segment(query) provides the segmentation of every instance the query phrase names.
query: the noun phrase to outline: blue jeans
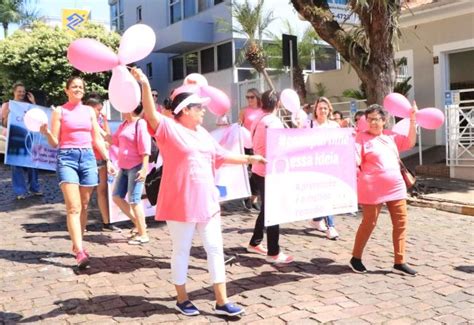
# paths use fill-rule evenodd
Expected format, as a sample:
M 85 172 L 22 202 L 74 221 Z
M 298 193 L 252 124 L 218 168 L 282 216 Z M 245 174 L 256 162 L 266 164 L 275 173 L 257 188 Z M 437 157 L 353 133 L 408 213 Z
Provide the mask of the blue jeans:
M 142 168 L 142 163 L 130 169 L 120 169 L 117 178 L 113 192 L 112 196 L 118 196 L 123 199 L 128 193 L 128 204 L 138 204 L 141 202 L 141 198 L 144 186 L 144 182 L 140 182 L 136 181 L 138 171 Z
M 59 184 L 66 183 L 76 184 L 87 187 L 93 187 L 98 185 L 98 171 L 95 157 L 91 148 L 64 148 L 58 150 L 57 159 L 57 175 Z
M 313 218 L 313 221 L 319 221 L 323 219 L 327 220 L 326 221 L 327 227 L 335 227 L 334 218 L 334 216 L 326 216 L 328 217 L 323 217 Z
M 36 169 L 24 167 L 15 166 L 11 166 L 12 174 L 12 181 L 13 191 L 16 196 L 22 195 L 26 195 L 28 191 L 27 185 L 25 181 L 25 171 L 28 175 L 28 181 L 29 191 L 34 192 L 39 192 L 40 188 L 38 178 L 38 170 Z

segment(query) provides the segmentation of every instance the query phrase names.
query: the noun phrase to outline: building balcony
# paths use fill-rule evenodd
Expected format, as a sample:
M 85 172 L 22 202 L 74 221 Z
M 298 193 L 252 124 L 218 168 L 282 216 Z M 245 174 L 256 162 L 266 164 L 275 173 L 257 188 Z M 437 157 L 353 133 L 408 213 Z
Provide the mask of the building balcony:
M 168 26 L 164 29 L 157 31 L 157 43 L 155 46 L 155 52 L 179 54 L 192 51 L 192 50 L 206 46 L 214 43 L 214 23 L 210 22 L 205 22 L 193 20 L 184 20 Z

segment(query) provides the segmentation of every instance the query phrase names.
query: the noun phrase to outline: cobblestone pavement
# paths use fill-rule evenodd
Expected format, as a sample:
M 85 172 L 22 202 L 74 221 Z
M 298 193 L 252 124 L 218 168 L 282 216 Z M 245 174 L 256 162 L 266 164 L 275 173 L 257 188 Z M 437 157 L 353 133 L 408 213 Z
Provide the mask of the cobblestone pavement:
M 410 278 L 390 273 L 392 262 L 391 227 L 389 218 L 384 211 L 366 250 L 364 260 L 370 272 L 362 275 L 353 273 L 347 265 L 360 216 L 336 216 L 336 222 L 342 239 L 336 241 L 326 240 L 322 234 L 307 228 L 307 221 L 282 226 L 281 246 L 284 250 L 294 255 L 296 260 L 292 265 L 275 267 L 268 264 L 259 256 L 246 253 L 243 247 L 250 238 L 256 214 L 230 205 L 223 214 L 223 233 L 226 252 L 238 255 L 238 262 L 227 268 L 229 296 L 232 300 L 245 306 L 246 314 L 241 318 L 227 318 L 215 316 L 212 311 L 214 300 L 206 267 L 205 253 L 196 237 L 190 264 L 188 288 L 190 297 L 201 310 L 202 314 L 193 318 L 178 315 L 174 309 L 174 289 L 170 282 L 170 239 L 164 224 L 149 221 L 149 231 L 153 241 L 143 246 L 129 246 L 125 234 L 99 232 L 97 208 L 91 209 L 90 218 L 91 229 L 86 235 L 87 247 L 92 256 L 91 268 L 81 273 L 75 273 L 72 267 L 74 260 L 66 228 L 64 206 L 53 174 L 44 173 L 40 176 L 46 196 L 17 202 L 12 199 L 9 170 L 0 165 L 0 311 L 0 323 L 91 324 L 116 323 L 199 323 L 236 322 L 274 325 L 281 323 L 305 324 L 314 323 L 353 324 L 379 323 L 392 324 L 441 324 L 474 323 L 474 308 L 473 218 L 426 208 L 409 207 L 410 221 L 407 249 L 409 263 L 421 273 L 418 277 Z

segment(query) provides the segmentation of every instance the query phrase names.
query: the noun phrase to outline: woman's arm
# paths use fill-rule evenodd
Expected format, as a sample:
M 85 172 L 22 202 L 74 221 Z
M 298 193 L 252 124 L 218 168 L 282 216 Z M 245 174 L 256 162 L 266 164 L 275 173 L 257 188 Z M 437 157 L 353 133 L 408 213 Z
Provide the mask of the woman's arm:
M 109 153 L 104 140 L 100 132 L 101 129 L 98 123 L 94 110 L 91 107 L 90 111 L 90 115 L 92 126 L 93 144 L 107 163 L 107 169 L 109 174 L 115 175 L 116 170 L 111 162 L 109 157 Z
M 244 111 L 242 108 L 239 112 L 239 114 L 238 121 L 239 125 L 243 125 L 244 121 Z
M 141 69 L 137 68 L 132 68 L 131 72 L 135 79 L 141 84 L 142 92 L 142 103 L 144 110 L 144 117 L 154 132 L 158 128 L 159 122 L 160 124 L 161 115 L 156 109 L 153 99 L 149 82 L 147 77 L 143 73 Z
M 143 155 L 142 160 L 142 168 L 137 172 L 135 180 L 141 182 L 145 181 L 148 172 L 149 156 L 150 155 Z
M 44 136 L 46 136 L 48 143 L 51 147 L 56 148 L 59 144 L 59 137 L 61 125 L 61 107 L 52 107 L 53 111 L 52 110 L 51 121 L 51 131 L 48 127 L 48 124 L 46 123 L 41 126 L 40 131 Z
M 263 156 L 259 155 L 249 155 L 235 154 L 231 154 L 226 157 L 223 162 L 229 164 L 247 164 L 262 163 L 266 163 L 267 161 Z
M 1 115 L 2 121 L 2 125 L 5 127 L 7 127 L 8 122 L 9 110 L 9 103 L 7 102 L 3 104 L 2 105 L 2 117 Z

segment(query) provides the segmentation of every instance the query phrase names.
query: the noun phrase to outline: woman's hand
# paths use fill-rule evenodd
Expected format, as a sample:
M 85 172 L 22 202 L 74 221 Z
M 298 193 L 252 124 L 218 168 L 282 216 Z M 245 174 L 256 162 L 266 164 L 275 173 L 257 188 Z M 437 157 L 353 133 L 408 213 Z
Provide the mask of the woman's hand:
M 42 135 L 47 136 L 50 132 L 49 127 L 48 129 L 48 125 L 47 123 L 43 123 L 45 124 L 41 125 L 40 130 L 39 130 Z
M 106 163 L 108 174 L 113 175 L 111 176 L 115 176 L 117 173 L 117 171 L 115 167 L 110 160 L 107 160 Z
M 147 171 L 146 170 L 142 168 L 143 169 L 141 169 L 137 172 L 135 181 L 140 182 L 144 182 L 146 178 L 147 174 Z
M 263 156 L 259 155 L 250 155 L 252 156 L 248 156 L 248 162 L 249 164 L 260 163 L 267 163 L 267 161 Z
M 142 84 L 147 83 L 149 82 L 147 77 L 146 76 L 142 71 L 140 68 L 134 68 L 136 67 L 132 68 L 130 72 L 131 72 L 132 76 L 136 79 L 138 83 Z
M 26 95 L 27 99 L 33 104 L 36 104 L 34 95 L 30 92 L 27 92 Z

